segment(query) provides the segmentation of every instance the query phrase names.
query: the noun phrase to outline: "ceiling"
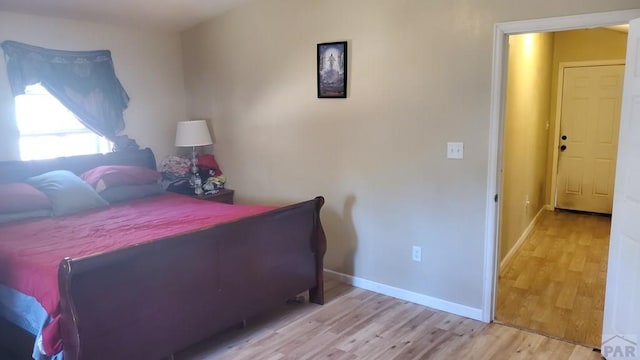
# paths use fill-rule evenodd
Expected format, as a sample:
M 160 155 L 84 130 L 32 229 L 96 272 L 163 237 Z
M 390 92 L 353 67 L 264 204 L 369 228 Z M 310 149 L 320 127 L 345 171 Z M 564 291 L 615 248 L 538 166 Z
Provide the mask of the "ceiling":
M 0 0 L 0 11 L 5 11 L 36 15 L 59 17 L 80 20 L 163 30 L 178 32 L 189 28 L 199 23 L 240 5 L 249 0 Z M 628 25 L 621 25 L 608 27 L 609 29 L 624 32 L 628 32 Z
M 0 11 L 14 12 L 37 15 L 58 17 L 88 21 L 155 29 L 178 32 L 189 28 L 200 22 L 208 19 L 239 5 L 248 0 L 0 0 Z

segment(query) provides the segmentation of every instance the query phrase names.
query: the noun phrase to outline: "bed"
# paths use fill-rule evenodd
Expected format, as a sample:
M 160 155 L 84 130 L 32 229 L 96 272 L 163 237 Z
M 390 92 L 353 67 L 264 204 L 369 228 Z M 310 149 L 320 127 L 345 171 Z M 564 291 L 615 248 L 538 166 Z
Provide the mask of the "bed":
M 9 348 L 23 358 L 30 358 L 36 337 L 48 344 L 60 344 L 62 351 L 55 356 L 64 360 L 87 359 L 161 359 L 275 306 L 305 291 L 309 291 L 309 301 L 320 304 L 324 303 L 323 286 L 323 257 L 326 250 L 326 242 L 319 215 L 324 199 L 320 197 L 280 208 L 213 203 L 175 194 L 157 194 L 149 197 L 113 203 L 108 206 L 70 215 L 38 218 L 0 224 L 0 296 L 33 298 L 45 309 L 47 318 L 40 329 L 23 325 L 27 320 L 0 318 L 0 347 Z M 67 170 L 80 175 L 100 165 L 133 166 L 155 170 L 155 159 L 150 149 L 133 151 L 24 162 L 16 161 L 0 162 L 0 184 L 14 183 L 54 170 Z M 24 314 L 30 320 L 34 314 Z

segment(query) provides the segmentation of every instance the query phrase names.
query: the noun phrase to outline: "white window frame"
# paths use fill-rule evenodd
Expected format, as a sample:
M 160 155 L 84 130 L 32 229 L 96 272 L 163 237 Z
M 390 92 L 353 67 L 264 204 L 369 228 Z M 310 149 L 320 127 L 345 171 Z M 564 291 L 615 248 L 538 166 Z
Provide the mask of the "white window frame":
M 110 152 L 112 146 L 111 142 L 95 133 L 80 122 L 74 114 L 63 105 L 44 88 L 39 84 L 27 87 L 24 95 L 15 96 L 16 120 L 20 137 L 20 154 L 21 160 L 29 160 L 53 158 L 63 156 L 68 156 Z M 79 140 L 79 135 L 90 135 L 90 140 L 85 139 Z M 34 127 L 34 123 L 43 126 L 40 128 Z M 55 127 L 56 119 L 60 127 Z M 46 124 L 40 121 L 46 119 Z

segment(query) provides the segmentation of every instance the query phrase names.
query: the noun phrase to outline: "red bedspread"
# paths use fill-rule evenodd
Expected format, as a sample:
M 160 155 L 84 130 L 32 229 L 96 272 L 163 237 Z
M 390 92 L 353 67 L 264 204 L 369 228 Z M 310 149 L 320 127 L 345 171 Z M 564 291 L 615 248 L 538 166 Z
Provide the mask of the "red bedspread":
M 62 347 L 58 331 L 59 305 L 59 294 L 57 278 L 57 269 L 62 259 L 66 257 L 73 258 L 105 252 L 219 224 L 268 211 L 274 207 L 238 205 L 229 205 L 195 199 L 180 195 L 168 193 L 164 195 L 113 205 L 108 208 L 65 217 L 40 219 L 24 222 L 19 222 L 0 225 L 0 283 L 36 298 L 54 320 L 43 331 L 43 343 L 45 352 L 49 355 L 59 352 Z

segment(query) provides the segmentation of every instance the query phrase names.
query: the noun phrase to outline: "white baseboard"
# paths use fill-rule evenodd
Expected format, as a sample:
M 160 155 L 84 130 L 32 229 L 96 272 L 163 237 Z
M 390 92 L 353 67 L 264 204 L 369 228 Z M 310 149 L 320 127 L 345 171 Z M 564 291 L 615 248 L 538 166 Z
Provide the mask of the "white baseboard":
M 545 205 L 545 209 L 548 211 L 553 211 L 555 210 L 555 206 L 553 205 Z
M 371 291 L 396 298 L 450 313 L 469 318 L 482 321 L 482 310 L 479 308 L 475 308 L 417 293 L 384 284 L 353 276 L 325 269 L 325 274 L 338 280 L 356 287 Z
M 504 258 L 500 263 L 499 270 L 501 272 L 506 268 L 513 257 L 522 246 L 528 238 L 532 231 L 539 221 L 544 211 L 549 211 L 548 209 L 549 205 L 544 205 L 540 210 L 533 219 L 521 235 L 517 241 Z

